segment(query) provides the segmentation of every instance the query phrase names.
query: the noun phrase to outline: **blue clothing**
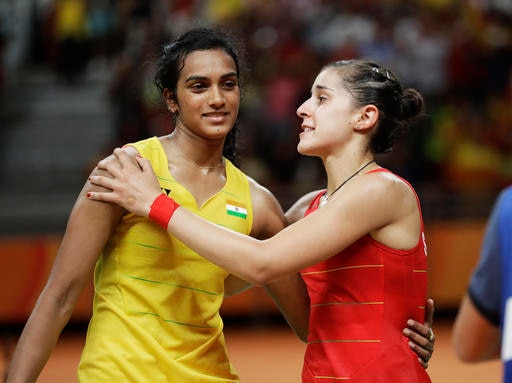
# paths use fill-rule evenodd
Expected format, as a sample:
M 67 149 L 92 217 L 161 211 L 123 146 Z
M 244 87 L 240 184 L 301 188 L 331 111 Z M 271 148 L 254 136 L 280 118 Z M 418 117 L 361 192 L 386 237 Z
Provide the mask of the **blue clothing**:
M 502 271 L 502 315 L 501 319 L 502 333 L 502 350 L 501 354 L 504 365 L 504 382 L 512 382 L 512 235 L 512 188 L 509 188 L 500 201 L 499 227 L 500 231 Z
M 487 227 L 479 263 L 471 278 L 469 289 L 469 295 L 473 303 L 483 316 L 487 318 L 493 324 L 502 328 L 502 357 L 504 364 L 504 383 L 512 383 L 512 237 L 512 186 L 508 186 L 499 196 L 491 214 Z

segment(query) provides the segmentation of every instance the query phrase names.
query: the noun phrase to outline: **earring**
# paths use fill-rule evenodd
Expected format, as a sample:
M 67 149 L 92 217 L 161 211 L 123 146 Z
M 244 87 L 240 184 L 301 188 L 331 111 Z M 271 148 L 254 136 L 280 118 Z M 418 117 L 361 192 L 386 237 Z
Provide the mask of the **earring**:
M 360 127 L 360 123 L 362 118 L 362 115 L 359 115 L 357 119 L 356 129 L 358 130 L 362 127 Z

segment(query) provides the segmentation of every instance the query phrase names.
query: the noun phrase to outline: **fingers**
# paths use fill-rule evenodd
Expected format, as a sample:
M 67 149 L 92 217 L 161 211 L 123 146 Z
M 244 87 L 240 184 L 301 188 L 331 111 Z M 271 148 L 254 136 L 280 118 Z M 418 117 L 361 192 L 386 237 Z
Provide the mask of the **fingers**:
M 428 368 L 428 363 L 431 357 L 431 353 L 428 351 L 420 347 L 416 344 L 413 342 L 409 342 L 409 347 L 418 355 L 418 359 L 420 363 L 425 369 Z
M 421 364 L 424 369 L 427 369 L 428 367 L 428 362 L 422 361 L 424 360 L 418 357 L 418 360 L 420 364 Z
M 434 339 L 429 339 L 433 336 L 433 332 L 431 328 L 428 324 L 429 323 L 423 324 L 419 322 L 410 319 L 406 322 L 410 330 L 411 329 L 418 338 L 418 339 L 422 339 L 426 342 L 422 342 L 421 344 L 428 343 L 432 343 L 432 347 Z
M 124 149 L 120 148 L 115 148 L 113 152 L 114 155 L 117 159 L 123 168 L 124 167 L 132 162 L 133 164 L 133 160 L 131 160 L 129 155 L 128 155 Z
M 118 158 L 115 154 L 113 154 L 102 160 L 98 162 L 97 168 L 103 170 L 107 171 L 109 173 L 114 176 L 122 169 L 122 165 Z
M 418 341 L 414 341 L 411 336 L 408 337 L 412 340 L 408 342 L 409 347 L 418 355 L 418 359 L 420 363 L 425 369 L 428 368 L 428 363 L 432 355 L 432 352 L 418 344 Z M 404 330 L 404 334 L 406 330 L 410 332 L 410 330 L 406 329 Z M 419 337 L 419 339 L 425 339 L 420 337 Z
M 429 341 L 422 333 L 417 326 L 410 326 L 412 330 L 408 328 L 403 329 L 404 336 L 408 337 L 410 341 L 417 345 L 420 348 L 424 349 L 430 353 L 433 349 L 433 342 L 429 342 Z M 415 322 L 416 325 L 423 326 L 417 322 Z
M 91 175 L 88 179 L 90 183 L 94 185 L 101 186 L 108 189 L 112 190 L 116 189 L 114 187 L 115 180 L 105 176 L 97 175 Z
M 409 338 L 409 346 L 418 356 L 421 360 L 421 363 L 424 368 L 428 368 L 428 362 L 431 357 L 433 352 L 434 344 L 435 339 L 429 342 L 428 336 L 431 329 L 427 326 L 413 320 L 407 320 L 408 328 L 403 329 L 403 335 Z
M 434 312 L 435 311 L 433 299 L 429 298 L 426 302 L 425 309 L 425 323 L 428 327 L 432 328 L 433 326 Z
M 91 200 L 118 203 L 118 198 L 117 194 L 113 191 L 115 188 L 115 180 L 106 176 L 96 175 L 92 175 L 87 179 L 91 184 L 96 186 L 100 186 L 108 190 L 106 191 L 91 190 L 86 193 L 86 197 Z
M 120 174 L 122 169 L 126 169 L 131 167 L 135 167 L 140 168 L 140 167 L 130 154 L 124 149 L 117 148 L 113 150 L 113 154 L 102 160 L 98 163 L 97 167 L 100 169 L 105 170 L 115 177 Z
M 91 200 L 107 202 L 116 203 L 118 202 L 115 194 L 111 192 L 97 192 L 89 191 L 91 192 L 87 192 L 86 197 Z
M 144 172 L 148 171 L 153 172 L 153 170 L 150 161 L 146 159 L 139 155 L 137 155 L 136 158 L 136 160 L 141 170 Z
M 411 319 L 410 318 L 407 322 L 408 328 L 415 332 L 417 334 L 421 337 L 427 338 L 429 327 L 421 323 Z
M 123 148 L 115 148 L 113 153 L 117 160 L 117 163 L 123 168 L 135 168 L 142 169 L 141 164 L 138 160 L 143 158 L 137 152 L 133 152 L 129 153 Z M 146 160 L 148 163 L 150 162 Z

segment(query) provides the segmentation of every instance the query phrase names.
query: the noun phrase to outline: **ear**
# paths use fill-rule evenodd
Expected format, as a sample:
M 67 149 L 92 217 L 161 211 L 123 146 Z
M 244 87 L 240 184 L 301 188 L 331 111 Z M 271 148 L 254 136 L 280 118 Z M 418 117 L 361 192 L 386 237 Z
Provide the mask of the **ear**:
M 175 96 L 173 92 L 167 88 L 164 88 L 163 93 L 164 100 L 167 108 L 171 113 L 175 114 L 178 112 L 179 106 L 176 100 Z
M 356 121 L 355 126 L 357 130 L 361 131 L 371 129 L 376 125 L 379 117 L 379 110 L 374 104 L 369 104 L 360 109 L 356 115 Z

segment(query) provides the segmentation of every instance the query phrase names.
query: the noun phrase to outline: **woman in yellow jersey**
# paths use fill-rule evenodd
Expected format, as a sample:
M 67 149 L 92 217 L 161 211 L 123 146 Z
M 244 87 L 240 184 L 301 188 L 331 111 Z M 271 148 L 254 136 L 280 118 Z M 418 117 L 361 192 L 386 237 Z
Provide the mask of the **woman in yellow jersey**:
M 86 197 L 89 192 L 106 190 L 86 183 L 74 207 L 49 279 L 21 335 L 8 374 L 7 382 L 34 382 L 45 364 L 84 286 L 94 272 L 95 292 L 92 316 L 78 370 L 79 382 L 239 382 L 238 377 L 227 356 L 219 310 L 224 296 L 248 287 L 246 283 L 204 259 L 149 220 L 136 216 L 113 204 L 90 201 Z M 240 73 L 238 56 L 229 36 L 214 30 L 198 28 L 191 30 L 163 48 L 155 79 L 173 119 L 174 127 L 169 135 L 149 138 L 126 146 L 124 150 L 133 157 L 140 155 L 150 160 L 164 192 L 195 213 L 217 224 L 256 238 L 268 238 L 285 227 L 286 219 L 275 197 L 266 189 L 240 171 L 234 164 L 235 126 L 240 100 Z M 293 274 L 267 287 L 289 323 L 302 338 L 307 334 L 308 299 L 287 293 L 305 288 L 299 274 Z M 433 343 L 424 338 L 431 326 L 415 322 L 411 325 L 410 338 L 425 368 L 431 355 Z M 93 175 L 107 174 L 95 168 Z

